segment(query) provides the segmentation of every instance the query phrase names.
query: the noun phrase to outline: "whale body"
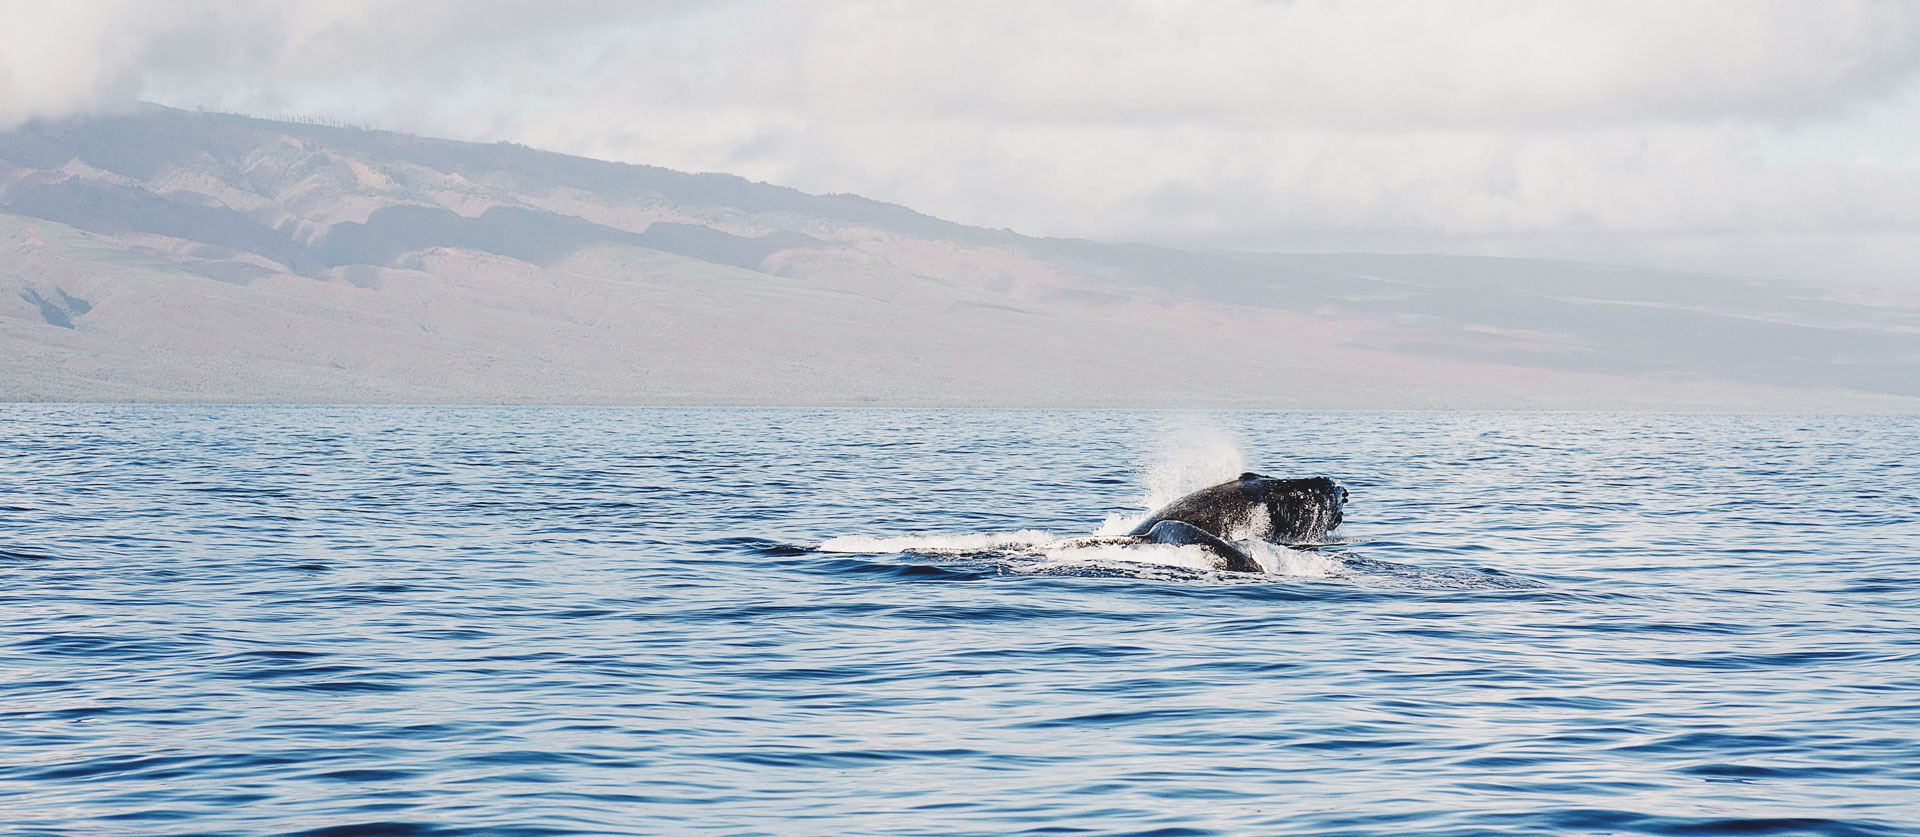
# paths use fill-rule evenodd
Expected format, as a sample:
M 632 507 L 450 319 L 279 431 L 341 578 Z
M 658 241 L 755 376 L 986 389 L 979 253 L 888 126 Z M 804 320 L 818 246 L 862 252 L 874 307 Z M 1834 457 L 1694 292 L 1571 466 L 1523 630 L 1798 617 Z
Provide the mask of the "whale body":
M 1138 542 L 1201 546 L 1220 560 L 1222 570 L 1263 573 L 1264 569 L 1232 541 L 1261 540 L 1285 546 L 1323 541 L 1343 520 L 1342 507 L 1349 494 L 1337 481 L 1324 476 L 1299 479 L 1281 479 L 1248 472 L 1233 480 L 1204 488 L 1182 497 L 1150 514 L 1126 536 Z

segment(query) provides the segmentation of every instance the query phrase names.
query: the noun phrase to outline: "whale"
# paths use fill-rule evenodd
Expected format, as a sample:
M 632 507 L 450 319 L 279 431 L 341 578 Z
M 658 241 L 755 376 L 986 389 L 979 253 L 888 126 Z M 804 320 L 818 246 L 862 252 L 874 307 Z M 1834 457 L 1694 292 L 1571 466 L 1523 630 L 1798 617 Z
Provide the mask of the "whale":
M 1234 542 L 1261 541 L 1287 546 L 1322 542 L 1343 520 L 1342 507 L 1350 497 L 1346 488 L 1327 476 L 1282 479 L 1247 471 L 1234 479 L 1187 494 L 1152 512 L 1124 537 L 1101 539 L 1107 543 L 1151 543 L 1201 547 L 1215 558 L 1216 569 L 1238 572 L 1264 573 L 1264 568 Z
M 1140 542 L 1184 546 L 1199 546 L 1215 558 L 1215 568 L 1235 572 L 1262 573 L 1265 569 L 1244 550 L 1197 526 L 1179 520 L 1162 520 L 1141 534 L 1128 536 Z
M 1145 536 L 1160 522 L 1172 520 L 1187 523 L 1229 541 L 1261 540 L 1283 545 L 1318 542 L 1343 521 L 1342 507 L 1348 500 L 1348 491 L 1335 480 L 1323 476 L 1299 479 L 1282 479 L 1249 472 L 1229 481 L 1210 486 L 1181 497 L 1148 515 L 1129 535 Z

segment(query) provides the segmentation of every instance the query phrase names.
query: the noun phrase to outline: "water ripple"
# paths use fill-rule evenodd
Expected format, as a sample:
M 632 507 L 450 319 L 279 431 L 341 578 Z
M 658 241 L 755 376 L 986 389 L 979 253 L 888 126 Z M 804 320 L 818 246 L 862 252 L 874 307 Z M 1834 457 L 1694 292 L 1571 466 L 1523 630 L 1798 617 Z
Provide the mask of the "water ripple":
M 1920 580 L 1909 570 L 1920 549 L 1920 420 L 1909 417 L 876 411 L 2 405 L 0 425 L 0 798 L 10 834 L 546 835 L 623 833 L 1100 834 L 1674 834 L 1885 835 L 1920 833 Z M 1275 575 L 1224 573 L 1109 554 L 1062 558 L 1031 547 L 1040 537 L 1089 534 L 1144 512 L 1162 477 L 1244 466 L 1277 473 L 1337 475 L 1354 493 L 1340 541 L 1298 553 Z

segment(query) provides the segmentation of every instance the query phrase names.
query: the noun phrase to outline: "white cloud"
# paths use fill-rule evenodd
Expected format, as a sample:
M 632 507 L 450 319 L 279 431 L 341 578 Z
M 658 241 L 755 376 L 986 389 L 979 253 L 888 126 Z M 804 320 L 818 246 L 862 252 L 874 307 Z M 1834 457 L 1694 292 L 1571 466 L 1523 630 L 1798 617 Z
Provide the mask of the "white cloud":
M 1349 2 L 1065 3 L 1035 4 L 996 1 L 961 4 L 843 3 L 824 11 L 807 70 L 817 82 L 815 107 L 845 117 L 910 114 L 1045 123 L 1198 121 L 1395 131 L 1417 128 L 1501 129 L 1610 124 L 1622 119 L 1697 121 L 1733 118 L 1792 120 L 1829 112 L 1855 94 L 1882 91 L 1910 76 L 1920 62 L 1912 7 L 1884 3 L 1682 2 Z
M 1455 250 L 1639 261 L 1735 271 L 1834 269 L 1860 279 L 1920 283 L 1920 269 L 1894 245 L 1920 233 L 1920 157 L 1908 144 L 1920 121 L 1920 7 L 1900 2 L 1769 2 L 1765 0 L 1361 2 L 1217 0 L 1206 2 L 764 2 L 616 4 L 565 0 L 107 3 L 94 0 L 12 10 L 0 39 L 0 124 L 149 100 L 269 115 L 322 116 L 439 136 L 499 140 L 690 170 L 723 170 L 818 191 L 853 191 L 970 223 L 1051 234 L 1251 248 Z
M 102 0 L 75 0 L 58 4 L 10 3 L 0 9 L 0 129 L 37 116 L 55 116 L 125 103 L 136 91 L 138 54 L 146 40 L 144 15 L 140 8 L 126 9 Z

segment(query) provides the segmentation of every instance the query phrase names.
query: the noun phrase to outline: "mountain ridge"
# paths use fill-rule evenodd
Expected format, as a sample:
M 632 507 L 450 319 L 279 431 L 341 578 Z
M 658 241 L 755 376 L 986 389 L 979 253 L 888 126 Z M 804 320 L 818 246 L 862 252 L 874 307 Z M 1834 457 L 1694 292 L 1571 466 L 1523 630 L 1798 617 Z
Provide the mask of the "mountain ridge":
M 1162 247 L 1032 237 L 962 225 L 856 195 L 816 195 L 724 174 L 692 174 L 523 148 L 149 107 L 132 114 L 31 123 L 0 135 L 0 400 L 313 401 L 346 402 L 1368 408 L 1920 410 L 1920 299 L 1894 292 L 1553 261 L 1431 255 L 1190 253 Z

